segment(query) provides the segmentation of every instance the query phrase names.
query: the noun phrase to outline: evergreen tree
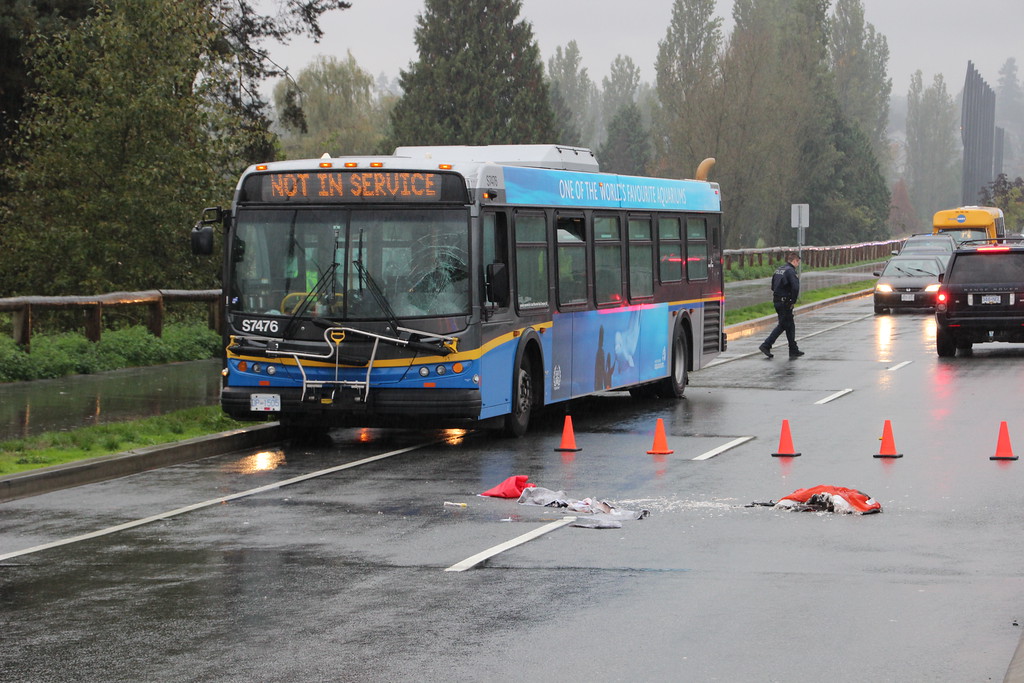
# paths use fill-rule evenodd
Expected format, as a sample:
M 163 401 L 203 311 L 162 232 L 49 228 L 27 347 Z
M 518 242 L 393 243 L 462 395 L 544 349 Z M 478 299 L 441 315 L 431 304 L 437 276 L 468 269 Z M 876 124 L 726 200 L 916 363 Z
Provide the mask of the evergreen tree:
M 715 0 L 674 0 L 670 20 L 664 40 L 660 41 L 656 64 L 656 89 L 659 105 L 654 115 L 656 122 L 653 127 L 661 132 L 653 141 L 657 157 L 656 172 L 660 175 L 689 177 L 702 159 L 717 153 L 724 103 L 721 96 L 719 65 L 717 57 L 722 45 L 721 19 L 714 16 Z
M 1024 91 L 1018 79 L 1018 68 L 1015 58 L 1008 58 L 1000 68 L 996 99 L 996 125 L 1003 127 L 1005 132 L 1004 149 L 1004 171 L 1011 176 L 1024 175 Z
M 912 77 L 907 99 L 908 109 L 907 126 L 906 178 L 910 196 L 921 224 L 930 225 L 935 211 L 960 206 L 961 152 L 957 138 L 960 119 L 954 100 L 948 92 L 942 75 L 937 73 L 930 87 L 924 88 L 922 72 L 918 70 Z
M 837 0 L 831 24 L 830 40 L 831 69 L 835 79 L 835 92 L 842 115 L 862 129 L 867 136 L 879 161 L 885 160 L 887 155 L 886 127 L 888 122 L 892 80 L 887 75 L 889 51 L 885 36 L 876 32 L 871 24 L 864 21 L 863 0 Z
M 426 0 L 423 13 L 418 16 L 415 37 L 420 59 L 399 75 L 403 94 L 392 112 L 392 142 L 397 145 L 554 143 L 556 130 L 538 47 L 529 24 L 519 19 L 521 4 L 520 0 Z
M 597 155 L 602 171 L 632 175 L 644 175 L 649 161 L 649 134 L 643 124 L 639 107 L 635 103 L 631 102 L 621 108 L 609 123 L 606 140 L 599 150 Z
M 558 139 L 560 143 L 596 147 L 600 138 L 600 124 L 602 113 L 596 87 L 590 78 L 587 69 L 581 66 L 582 57 L 576 42 L 570 41 L 564 51 L 560 46 L 556 48 L 555 55 L 548 60 L 548 74 L 552 92 L 556 92 L 562 108 L 559 112 L 558 123 L 563 132 L 577 132 L 577 140 Z M 569 120 L 563 119 L 567 112 Z
M 602 79 L 602 109 L 608 116 L 613 117 L 625 107 L 637 102 L 640 83 L 640 70 L 629 56 L 617 55 L 611 64 L 609 76 Z

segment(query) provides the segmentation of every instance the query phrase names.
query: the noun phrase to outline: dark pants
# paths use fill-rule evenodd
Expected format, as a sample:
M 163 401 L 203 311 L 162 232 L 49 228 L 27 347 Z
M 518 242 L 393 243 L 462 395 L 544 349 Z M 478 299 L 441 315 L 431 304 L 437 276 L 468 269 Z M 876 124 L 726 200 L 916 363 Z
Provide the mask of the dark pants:
M 778 318 L 778 322 L 776 326 L 761 345 L 770 349 L 774 343 L 783 332 L 785 332 L 790 352 L 798 350 L 798 348 L 795 337 L 795 322 L 793 312 L 793 304 L 788 301 L 776 300 L 774 305 Z

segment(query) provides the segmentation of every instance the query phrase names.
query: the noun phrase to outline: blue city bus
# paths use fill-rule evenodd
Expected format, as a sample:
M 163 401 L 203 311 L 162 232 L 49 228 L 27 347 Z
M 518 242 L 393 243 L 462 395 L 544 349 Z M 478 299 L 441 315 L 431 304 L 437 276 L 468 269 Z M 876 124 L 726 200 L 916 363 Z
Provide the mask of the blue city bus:
M 627 390 L 638 396 L 682 397 L 691 371 L 702 368 L 725 348 L 720 190 L 705 178 L 714 160 L 702 162 L 695 181 L 602 174 L 591 150 L 553 145 L 400 147 L 391 155 L 274 162 L 252 166 L 240 178 L 230 210 L 208 208 L 192 233 L 193 252 L 212 254 L 215 223 L 224 227 L 224 314 L 226 351 L 221 398 L 223 411 L 239 420 L 279 419 L 283 425 L 305 430 L 344 426 L 465 426 L 485 421 L 515 436 L 525 433 L 532 413 L 541 407 L 608 390 Z

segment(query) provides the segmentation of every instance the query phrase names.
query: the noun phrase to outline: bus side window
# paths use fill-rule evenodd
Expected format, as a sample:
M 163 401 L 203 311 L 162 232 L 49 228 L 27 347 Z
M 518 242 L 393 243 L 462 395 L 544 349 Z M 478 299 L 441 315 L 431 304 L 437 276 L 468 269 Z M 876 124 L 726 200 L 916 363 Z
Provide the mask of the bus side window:
M 582 216 L 563 216 L 558 216 L 556 224 L 558 281 L 558 301 L 560 305 L 571 305 L 587 303 L 587 278 L 585 222 Z
M 595 279 L 595 296 L 597 305 L 623 302 L 622 293 L 621 232 L 618 216 L 605 216 L 595 215 L 593 219 Z
M 548 307 L 548 294 L 547 237 L 546 220 L 544 215 L 526 215 L 520 214 L 515 217 L 514 229 L 515 245 L 515 262 L 517 301 L 520 309 Z
M 687 256 L 687 277 L 690 281 L 708 279 L 708 262 L 709 256 L 707 226 L 706 218 L 687 217 L 686 222 Z
M 653 260 L 652 253 L 653 245 L 651 223 L 649 218 L 637 218 L 631 217 L 628 221 L 629 255 L 629 300 L 643 299 L 653 296 Z
M 485 303 L 493 303 L 502 308 L 509 306 L 508 293 L 509 289 L 507 215 L 503 213 L 486 212 L 482 217 L 482 252 L 481 289 Z
M 682 269 L 683 255 L 681 239 L 680 219 L 676 217 L 659 217 L 658 222 L 659 252 L 660 259 L 659 266 L 659 277 L 661 282 L 676 282 L 682 280 Z

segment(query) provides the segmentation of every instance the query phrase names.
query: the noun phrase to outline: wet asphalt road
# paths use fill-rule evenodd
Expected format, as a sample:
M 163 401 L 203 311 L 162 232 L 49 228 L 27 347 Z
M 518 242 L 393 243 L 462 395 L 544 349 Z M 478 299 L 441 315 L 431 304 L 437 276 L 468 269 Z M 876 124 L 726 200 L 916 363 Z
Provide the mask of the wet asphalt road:
M 993 462 L 1000 420 L 1024 436 L 1019 397 L 1024 345 L 978 345 L 972 358 L 937 359 L 929 314 L 873 317 L 869 297 L 797 317 L 804 359 L 765 359 L 755 350 L 762 334 L 732 340 L 723 362 L 693 375 L 683 402 L 639 401 L 613 393 L 570 405 L 579 453 L 559 453 L 563 415 L 554 414 L 517 442 L 482 433 L 352 430 L 335 432 L 327 443 L 287 445 L 279 450 L 238 453 L 0 505 L 0 672 L 12 681 L 429 680 L 787 681 L 811 676 L 837 681 L 1001 681 L 1020 638 L 1024 604 L 1021 462 Z M 443 571 L 464 559 L 564 517 L 565 512 L 474 495 L 516 473 L 575 498 L 591 496 L 652 514 L 616 529 L 559 528 L 463 572 Z M 862 517 L 786 512 L 744 505 L 821 483 L 859 488 L 883 503 L 883 514 Z M 33 547 L 177 510 L 181 512 L 101 536 L 30 552 Z M 890 419 L 900 460 L 875 459 L 885 419 Z M 665 420 L 672 455 L 648 455 L 658 417 Z M 355 466 L 228 500 L 223 497 L 345 464 Z M 775 459 L 785 419 L 800 457 Z

